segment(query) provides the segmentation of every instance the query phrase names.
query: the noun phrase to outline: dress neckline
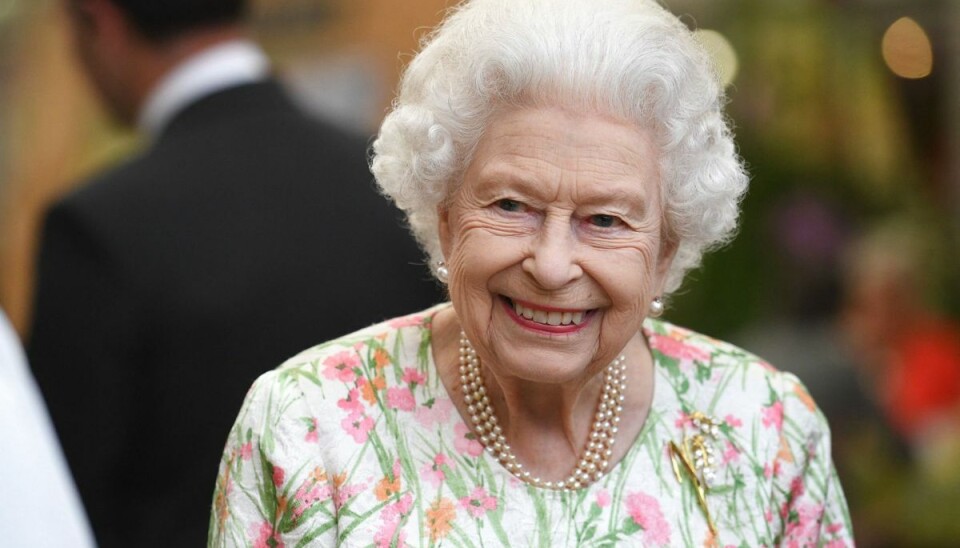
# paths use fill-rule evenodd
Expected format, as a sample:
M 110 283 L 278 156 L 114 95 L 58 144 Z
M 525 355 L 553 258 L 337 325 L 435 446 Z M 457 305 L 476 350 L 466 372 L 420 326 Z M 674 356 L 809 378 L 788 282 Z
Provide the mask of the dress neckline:
M 642 324 L 640 332 L 651 355 L 652 371 L 652 395 L 650 408 L 639 432 L 635 438 L 630 440 L 631 446 L 620 460 L 605 474 L 597 481 L 577 490 L 565 491 L 539 487 L 524 483 L 516 477 L 485 449 L 477 458 L 483 460 L 498 479 L 513 480 L 519 486 L 524 486 L 530 491 L 549 497 L 578 496 L 603 488 L 610 479 L 624 473 L 627 466 L 635 460 L 637 454 L 650 438 L 650 432 L 656 425 L 655 417 L 661 416 L 668 406 L 666 400 L 669 384 L 663 374 L 664 370 L 657 355 L 650 346 L 650 337 L 654 334 L 651 320 L 647 317 Z M 427 354 L 428 382 L 432 385 L 438 386 L 437 393 L 444 396 L 453 403 L 453 398 L 442 381 L 434 358 L 433 345 L 433 318 L 440 312 L 452 306 L 452 303 L 445 302 L 425 310 L 422 326 L 426 328 L 430 338 Z M 447 424 L 449 439 L 456 439 L 455 427 L 462 424 L 472 434 L 474 429 L 461 415 L 454 404 L 455 420 Z M 625 443 L 619 439 L 617 443 Z

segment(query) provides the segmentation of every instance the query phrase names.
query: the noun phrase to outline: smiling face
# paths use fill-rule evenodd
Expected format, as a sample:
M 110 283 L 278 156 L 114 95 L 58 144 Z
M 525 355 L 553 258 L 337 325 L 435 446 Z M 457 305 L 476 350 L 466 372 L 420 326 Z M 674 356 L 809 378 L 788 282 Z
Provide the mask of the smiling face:
M 614 360 L 632 339 L 640 339 L 639 329 L 652 299 L 661 292 L 674 247 L 665 241 L 656 148 L 649 132 L 596 115 L 579 115 L 556 109 L 514 109 L 499 114 L 490 122 L 464 175 L 463 182 L 440 212 L 440 239 L 450 274 L 448 287 L 459 321 L 487 366 L 497 374 L 535 382 L 567 383 L 585 380 Z

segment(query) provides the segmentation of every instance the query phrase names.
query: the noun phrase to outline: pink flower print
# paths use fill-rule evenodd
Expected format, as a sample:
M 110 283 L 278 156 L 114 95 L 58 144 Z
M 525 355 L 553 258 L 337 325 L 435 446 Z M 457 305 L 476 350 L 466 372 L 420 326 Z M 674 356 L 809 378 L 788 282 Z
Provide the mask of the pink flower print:
M 283 468 L 278 466 L 273 466 L 272 478 L 273 482 L 276 487 L 280 487 L 283 483 L 285 476 L 285 472 Z
M 402 519 L 411 512 L 413 505 L 413 499 L 411 494 L 407 493 L 398 501 L 385 507 L 380 515 L 382 522 L 381 527 L 374 536 L 374 540 L 378 548 L 394 546 L 401 547 L 406 546 L 405 541 L 405 531 L 401 530 L 398 535 L 397 528 Z M 393 544 L 393 537 L 397 534 L 397 544 Z
M 406 387 L 392 387 L 387 389 L 387 403 L 388 407 L 405 411 L 413 411 L 416 405 L 415 399 L 410 389 Z
M 312 479 L 308 479 L 297 491 L 294 498 L 295 504 L 293 511 L 293 516 L 294 520 L 298 519 L 304 512 L 316 503 L 321 502 L 330 498 L 332 494 L 332 487 L 328 482 L 317 483 Z
M 607 489 L 602 489 L 597 492 L 596 501 L 597 507 L 604 508 L 610 505 L 611 497 Z
M 665 355 L 683 361 L 694 361 L 705 362 L 709 360 L 710 353 L 698 347 L 687 344 L 677 339 L 672 337 L 655 334 L 650 339 L 650 346 Z
M 478 519 L 483 518 L 488 511 L 496 510 L 497 506 L 497 499 L 489 495 L 483 487 L 477 486 L 473 490 L 470 495 L 459 499 L 460 506 L 466 510 L 472 516 Z
M 772 477 L 778 477 L 780 472 L 780 460 L 775 460 L 772 465 L 768 464 L 764 465 L 763 473 L 764 477 L 768 479 Z
M 803 495 L 804 491 L 804 486 L 802 478 L 798 476 L 794 478 L 791 482 L 790 491 L 790 498 L 795 499 Z
M 363 482 L 358 484 L 344 484 L 334 490 L 333 495 L 333 500 L 336 508 L 338 509 L 344 505 L 348 500 L 366 489 L 367 485 Z
M 368 433 L 373 429 L 374 423 L 373 419 L 361 413 L 353 413 L 341 421 L 341 426 L 358 444 L 366 442 L 368 437 Z
M 832 523 L 826 527 L 827 533 L 832 535 L 837 533 L 843 529 L 843 523 Z
M 740 455 L 740 451 L 728 440 L 726 443 L 725 448 L 722 456 L 724 466 L 725 465 L 738 460 Z
M 669 545 L 670 541 L 670 528 L 664 517 L 658 501 L 652 496 L 639 492 L 628 495 L 625 502 L 627 511 L 636 524 L 644 529 L 644 542 L 648 544 Z
M 472 457 L 479 457 L 483 451 L 483 447 L 472 430 L 467 425 L 462 422 L 458 422 L 455 426 L 455 432 L 454 447 L 457 452 L 461 454 L 468 455 Z
M 309 443 L 318 443 L 318 423 L 316 418 L 311 418 L 304 440 Z
M 337 401 L 338 407 L 350 413 L 363 413 L 364 407 L 361 398 L 360 390 L 357 388 L 352 388 L 346 397 Z
M 724 419 L 727 424 L 732 428 L 736 428 L 742 426 L 742 421 L 738 418 L 730 414 L 728 414 Z
M 423 324 L 424 317 L 420 315 L 410 315 L 404 317 L 396 318 L 388 322 L 388 326 L 395 328 L 411 327 L 418 326 Z
M 437 424 L 445 424 L 450 418 L 454 408 L 452 403 L 449 399 L 444 398 L 440 399 L 432 399 L 415 409 L 415 419 L 418 423 L 426 428 L 431 428 Z
M 691 416 L 686 413 L 682 411 L 679 411 L 679 416 L 675 422 L 675 428 L 679 429 L 683 429 L 689 426 L 692 426 L 692 421 Z
M 354 382 L 357 376 L 354 368 L 360 366 L 360 360 L 356 353 L 351 351 L 342 351 L 325 359 L 323 363 L 324 367 L 323 376 L 332 380 L 338 380 L 347 383 Z
M 396 502 L 385 507 L 383 511 L 383 516 L 387 519 L 399 519 L 411 513 L 413 505 L 413 499 L 412 494 L 407 493 Z
M 765 427 L 775 427 L 778 432 L 782 430 L 783 416 L 783 405 L 781 401 L 776 401 L 771 405 L 762 409 L 762 422 Z
M 445 474 L 442 467 L 446 466 L 451 470 L 455 468 L 455 461 L 441 453 L 436 455 L 432 462 L 426 463 L 420 470 L 422 477 L 435 488 L 438 488 L 445 478 Z
M 405 531 L 401 530 L 397 536 L 396 544 L 392 541 L 399 525 L 399 521 L 383 521 L 381 527 L 374 536 L 374 540 L 376 548 L 391 548 L 395 546 L 398 548 L 404 548 L 407 546 L 405 542 Z
M 252 456 L 252 442 L 247 442 L 241 446 L 239 454 L 242 460 L 250 460 Z
M 426 379 L 425 375 L 420 371 L 413 367 L 409 367 L 404 369 L 404 375 L 403 373 L 402 381 L 409 384 L 424 384 Z
M 785 545 L 792 548 L 797 547 L 815 546 L 817 544 L 819 524 L 823 514 L 823 505 L 803 504 L 796 508 L 796 513 L 791 513 L 790 519 L 786 526 L 784 533 L 784 541 Z
M 767 509 L 764 514 L 765 521 L 770 522 L 772 522 L 773 518 L 773 514 L 772 510 L 768 509 Z
M 847 548 L 847 544 L 842 540 L 840 539 L 836 539 L 831 541 L 824 545 L 824 548 Z
M 254 524 L 250 530 L 254 548 L 284 548 L 284 543 L 280 536 L 279 532 L 274 530 L 272 525 L 269 521 L 264 521 L 258 525 Z

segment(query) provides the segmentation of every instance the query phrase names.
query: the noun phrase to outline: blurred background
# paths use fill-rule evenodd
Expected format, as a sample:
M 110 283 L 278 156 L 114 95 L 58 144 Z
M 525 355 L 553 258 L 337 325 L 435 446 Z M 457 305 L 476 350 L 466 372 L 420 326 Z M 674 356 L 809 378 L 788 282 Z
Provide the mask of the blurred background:
M 716 58 L 728 87 L 729 113 L 752 178 L 739 235 L 732 245 L 707 257 L 703 269 L 693 273 L 667 313 L 670 320 L 742 345 L 803 379 L 832 423 L 835 459 L 848 497 L 860 546 L 950 545 L 960 536 L 960 342 L 956 325 L 960 310 L 960 0 L 666 0 L 667 6 L 693 28 Z M 55 0 L 0 0 L 0 302 L 22 335 L 29 324 L 34 254 L 40 218 L 48 203 L 86 175 L 113 163 L 140 145 L 136 137 L 111 126 L 73 62 L 59 5 Z M 400 70 L 421 37 L 453 2 L 441 0 L 259 0 L 255 18 L 258 35 L 296 96 L 310 109 L 352 130 L 372 135 L 386 110 Z

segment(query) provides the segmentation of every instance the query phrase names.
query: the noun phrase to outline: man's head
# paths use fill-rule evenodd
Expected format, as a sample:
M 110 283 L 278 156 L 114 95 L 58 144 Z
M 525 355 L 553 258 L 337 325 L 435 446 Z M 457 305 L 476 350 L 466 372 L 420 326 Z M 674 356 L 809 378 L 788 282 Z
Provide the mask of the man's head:
M 246 0 L 65 0 L 75 47 L 83 67 L 110 112 L 125 124 L 133 124 L 144 97 L 158 78 L 175 63 L 198 48 L 206 46 L 240 24 L 248 5 Z

